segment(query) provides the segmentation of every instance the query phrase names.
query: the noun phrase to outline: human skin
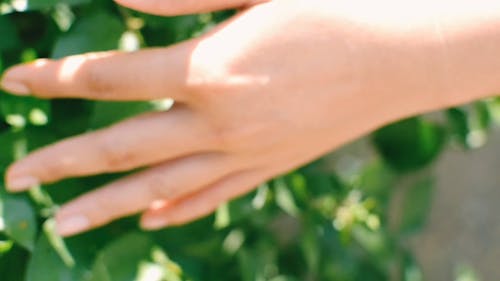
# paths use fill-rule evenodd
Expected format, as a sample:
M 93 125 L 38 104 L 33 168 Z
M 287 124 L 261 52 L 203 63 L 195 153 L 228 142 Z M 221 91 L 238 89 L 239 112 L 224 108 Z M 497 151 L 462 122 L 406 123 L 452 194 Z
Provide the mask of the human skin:
M 56 216 L 58 232 L 62 235 L 69 236 L 106 224 L 118 218 L 142 212 L 141 224 L 146 230 L 182 224 L 211 213 L 219 204 L 248 192 L 264 181 L 304 164 L 385 124 L 409 116 L 463 103 L 492 95 L 500 90 L 500 5 L 499 1 L 474 1 L 316 0 L 281 0 L 269 1 L 219 0 L 189 1 L 167 0 L 116 0 L 119 4 L 146 12 L 169 15 L 203 12 L 225 8 L 241 8 L 238 14 L 206 35 L 177 45 L 128 53 L 112 52 L 74 56 L 58 60 L 41 60 L 11 68 L 5 73 L 1 83 L 4 89 L 18 95 L 31 95 L 43 98 L 73 97 L 103 100 L 147 100 L 173 98 L 176 102 L 172 110 L 141 115 L 107 128 L 68 139 L 36 151 L 12 165 L 6 173 L 6 185 L 10 191 L 19 192 L 38 184 L 55 182 L 64 178 L 130 170 L 141 167 L 145 169 L 88 193 L 62 206 Z

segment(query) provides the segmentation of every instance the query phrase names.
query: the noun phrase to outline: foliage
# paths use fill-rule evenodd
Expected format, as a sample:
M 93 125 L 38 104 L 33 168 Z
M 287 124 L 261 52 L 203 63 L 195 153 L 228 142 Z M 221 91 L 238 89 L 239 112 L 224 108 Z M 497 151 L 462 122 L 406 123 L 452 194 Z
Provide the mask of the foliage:
M 493 100 L 450 110 L 438 115 L 443 118 L 415 117 L 381 129 L 373 135 L 371 145 L 377 152 L 354 156 L 348 152 L 339 152 L 262 185 L 255 192 L 221 206 L 214 215 L 185 226 L 147 233 L 137 228 L 137 217 L 127 218 L 82 235 L 64 240 L 55 235 L 52 218 L 57 206 L 89 189 L 114 179 L 118 175 L 107 175 L 67 180 L 63 182 L 36 188 L 23 195 L 9 195 L 0 184 L 0 280 L 5 281 L 127 281 L 233 280 L 256 281 L 329 280 L 347 281 L 362 280 L 422 280 L 419 266 L 406 244 L 408 237 L 423 228 L 431 204 L 434 185 L 431 164 L 449 143 L 471 148 L 481 145 L 497 111 L 498 102 Z M 11 65 L 41 57 L 59 58 L 70 54 L 113 49 L 133 50 L 139 47 L 168 45 L 198 35 L 231 15 L 230 11 L 209 14 L 164 18 L 142 14 L 118 7 L 109 0 L 14 0 L 0 2 L 0 71 Z M 44 100 L 16 97 L 0 93 L 0 170 L 4 171 L 8 164 L 35 149 L 66 137 L 105 126 L 141 112 L 158 109 L 158 102 L 124 103 L 75 100 Z M 397 191 L 404 194 L 398 215 L 391 213 L 394 195 Z M 408 189 L 396 188 L 404 180 L 410 183 Z

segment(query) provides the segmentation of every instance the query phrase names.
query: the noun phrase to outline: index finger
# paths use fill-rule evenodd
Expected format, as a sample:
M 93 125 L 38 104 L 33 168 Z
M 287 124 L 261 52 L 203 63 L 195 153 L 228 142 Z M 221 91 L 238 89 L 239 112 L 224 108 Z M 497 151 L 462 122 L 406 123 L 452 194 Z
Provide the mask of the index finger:
M 102 100 L 119 100 L 126 101 L 171 98 L 182 101 L 186 98 L 182 95 L 187 91 L 181 90 L 185 87 L 190 55 L 192 51 L 191 42 L 186 42 L 169 48 L 150 49 L 129 53 L 115 51 L 94 53 L 72 56 L 59 60 L 42 59 L 26 64 L 15 66 L 8 70 L 2 78 L 1 85 L 5 90 L 18 95 L 32 95 L 44 98 L 78 98 Z

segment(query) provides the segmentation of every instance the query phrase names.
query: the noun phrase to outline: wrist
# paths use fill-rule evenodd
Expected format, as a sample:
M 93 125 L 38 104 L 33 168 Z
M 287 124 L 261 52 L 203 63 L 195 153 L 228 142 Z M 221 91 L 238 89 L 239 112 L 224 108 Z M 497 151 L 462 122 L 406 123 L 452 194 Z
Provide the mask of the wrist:
M 391 101 L 396 108 L 395 117 L 400 118 L 415 114 L 463 104 L 474 100 L 491 96 L 500 93 L 500 2 L 496 1 L 475 2 L 458 0 L 451 3 L 447 1 L 419 4 L 414 13 L 419 15 L 405 17 L 406 9 L 396 18 L 376 22 L 376 48 L 372 48 L 366 59 L 369 63 L 366 72 L 370 86 L 384 94 L 380 98 Z
M 444 80 L 447 85 L 447 106 L 452 106 L 491 96 L 500 93 L 500 4 L 493 1 L 462 3 L 468 1 L 457 1 L 463 5 L 457 5 L 455 12 L 451 11 L 448 15 L 444 16 L 439 20 L 439 24 L 442 36 L 442 42 L 437 42 L 441 48 L 443 55 Z

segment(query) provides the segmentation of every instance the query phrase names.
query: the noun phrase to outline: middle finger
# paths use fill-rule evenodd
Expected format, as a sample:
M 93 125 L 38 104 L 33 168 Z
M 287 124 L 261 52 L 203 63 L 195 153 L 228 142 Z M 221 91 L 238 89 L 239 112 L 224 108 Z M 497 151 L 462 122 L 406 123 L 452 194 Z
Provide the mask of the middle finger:
M 208 152 L 216 149 L 212 131 L 206 122 L 189 109 L 185 107 L 174 108 L 167 112 L 150 113 L 129 119 L 111 127 L 68 139 L 34 152 L 26 157 L 13 164 L 8 170 L 6 176 L 7 187 L 12 191 L 21 191 L 37 184 L 52 182 L 69 177 L 92 175 L 102 173 L 124 171 L 200 152 Z

